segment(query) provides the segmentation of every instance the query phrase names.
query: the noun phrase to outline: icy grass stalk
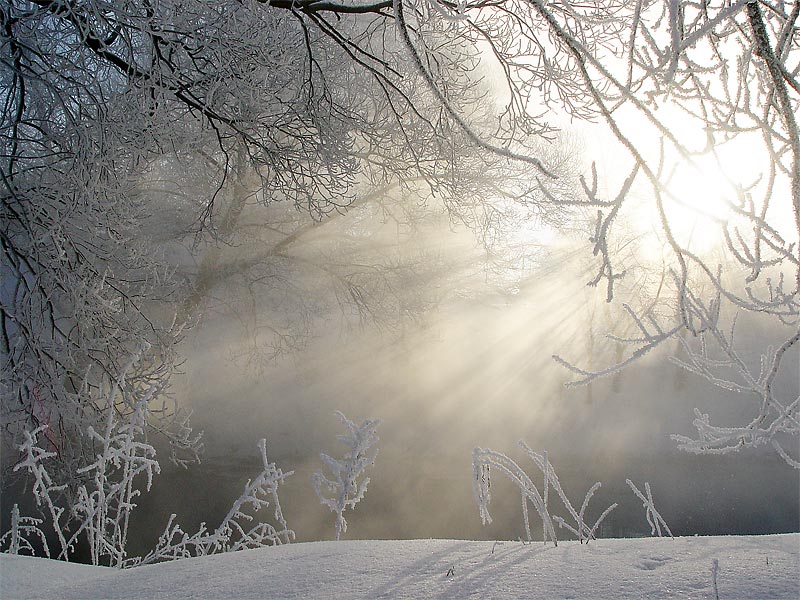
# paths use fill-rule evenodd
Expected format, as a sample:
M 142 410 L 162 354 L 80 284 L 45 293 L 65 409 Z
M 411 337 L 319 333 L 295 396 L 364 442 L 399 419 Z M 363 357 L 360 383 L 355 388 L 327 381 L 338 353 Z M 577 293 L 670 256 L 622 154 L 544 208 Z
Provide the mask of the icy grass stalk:
M 519 445 L 542 472 L 544 477 L 544 495 L 540 494 L 539 489 L 523 469 L 514 461 L 506 455 L 489 449 L 475 448 L 473 452 L 473 490 L 483 524 L 491 523 L 492 519 L 488 507 L 491 500 L 490 487 L 490 469 L 494 467 L 510 478 L 520 491 L 523 499 L 523 517 L 525 521 L 526 533 L 530 540 L 530 530 L 527 512 L 527 500 L 531 502 L 542 520 L 543 526 L 543 540 L 545 544 L 549 538 L 557 547 L 557 538 L 553 522 L 572 532 L 581 543 L 593 538 L 600 524 L 617 505 L 613 504 L 606 509 L 591 528 L 585 522 L 585 511 L 592 496 L 601 484 L 596 482 L 586 495 L 580 511 L 576 511 L 564 492 L 556 474 L 546 455 L 540 455 L 529 448 L 524 442 L 520 440 Z M 550 487 L 556 492 L 576 523 L 575 527 L 567 523 L 563 518 L 551 515 L 547 502 L 548 491 Z
M 595 491 L 601 487 L 601 483 L 597 482 L 591 487 L 585 496 L 580 511 L 576 512 L 563 490 L 556 473 L 549 462 L 546 452 L 540 455 L 534 451 L 521 440 L 518 444 L 544 474 L 544 481 L 545 493 L 550 485 L 554 489 L 573 518 L 576 524 L 574 528 L 561 517 L 553 517 L 554 521 L 562 528 L 566 528 L 574 534 L 582 544 L 584 540 L 588 543 L 589 539 L 593 538 L 596 531 L 600 524 L 617 504 L 613 504 L 606 509 L 591 528 L 585 523 L 584 516 L 589 502 Z M 544 505 L 547 512 L 546 495 Z
M 0 551 L 15 555 L 28 552 L 34 557 L 36 553 L 30 538 L 36 537 L 41 543 L 44 549 L 45 554 L 49 559 L 50 555 L 45 535 L 39 526 L 42 524 L 43 520 L 31 517 L 21 517 L 18 506 L 15 502 L 12 509 L 11 529 L 0 538 Z
M 285 473 L 267 458 L 266 439 L 260 439 L 258 446 L 261 453 L 263 469 L 254 480 L 248 480 L 243 491 L 217 529 L 212 533 L 208 532 L 205 523 L 201 523 L 197 532 L 190 536 L 175 522 L 176 515 L 172 514 L 154 550 L 143 558 L 132 560 L 128 566 L 134 566 L 172 560 L 290 543 L 295 537 L 294 531 L 288 528 L 278 496 L 278 486 L 294 472 Z M 271 505 L 275 508 L 273 514 L 277 526 L 259 521 L 252 526 L 256 512 Z
M 667 534 L 674 539 L 674 537 L 660 513 L 655 509 L 650 487 L 648 482 L 645 482 L 645 490 L 646 496 L 636 487 L 630 479 L 626 479 L 626 482 L 637 497 L 643 502 L 643 506 L 646 510 L 646 518 L 651 527 L 651 535 L 656 535 L 662 538 L 662 525 Z
M 719 561 L 715 557 L 712 561 L 711 573 L 712 579 L 712 587 L 714 595 L 714 600 L 719 600 L 719 594 L 718 589 L 717 578 L 719 570 Z
M 332 478 L 328 478 L 319 470 L 312 475 L 313 487 L 322 504 L 336 514 L 335 527 L 337 542 L 348 527 L 343 514 L 347 508 L 354 509 L 356 505 L 364 496 L 370 479 L 366 478 L 359 482 L 366 468 L 373 465 L 379 449 L 373 447 L 379 439 L 375 431 L 382 421 L 378 420 L 366 420 L 357 426 L 340 411 L 334 413 L 348 430 L 348 434 L 336 436 L 338 440 L 346 445 L 349 449 L 340 460 L 323 453 L 320 457 L 332 474 Z
M 512 459 L 501 453 L 489 449 L 475 448 L 473 452 L 473 490 L 483 525 L 493 522 L 488 509 L 491 499 L 490 486 L 491 488 L 490 469 L 494 467 L 511 479 L 524 497 L 530 500 L 543 522 L 545 534 L 544 539 L 546 544 L 548 537 L 557 547 L 557 540 L 551 517 L 545 508 L 543 498 L 536 486 L 524 470 Z
M 521 490 L 521 502 L 523 517 L 524 525 L 527 539 L 528 543 L 532 541 L 532 537 L 530 528 L 528 512 L 527 503 L 527 498 L 525 493 Z
M 547 451 L 544 451 L 543 454 L 545 466 L 544 479 L 544 487 L 543 496 L 545 511 L 547 511 L 548 503 L 549 490 L 550 466 Z M 543 540 L 545 535 L 543 526 Z

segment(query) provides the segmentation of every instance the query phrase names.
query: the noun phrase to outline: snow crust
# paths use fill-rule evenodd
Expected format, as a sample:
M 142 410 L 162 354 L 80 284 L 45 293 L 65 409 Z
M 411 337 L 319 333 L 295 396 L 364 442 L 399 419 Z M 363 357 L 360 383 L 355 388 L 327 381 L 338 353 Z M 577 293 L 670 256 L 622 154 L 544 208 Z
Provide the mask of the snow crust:
M 586 545 L 566 541 L 557 547 L 535 543 L 449 540 L 355 541 L 302 543 L 189 559 L 124 570 L 71 564 L 32 557 L 0 555 L 0 595 L 5 600 L 35 598 L 91 599 L 192 598 L 313 598 L 317 599 L 440 598 L 548 599 L 565 598 L 608 599 L 672 598 L 713 599 L 712 563 L 718 559 L 717 581 L 720 599 L 800 599 L 800 533 L 763 536 L 698 537 L 630 539 L 601 539 Z

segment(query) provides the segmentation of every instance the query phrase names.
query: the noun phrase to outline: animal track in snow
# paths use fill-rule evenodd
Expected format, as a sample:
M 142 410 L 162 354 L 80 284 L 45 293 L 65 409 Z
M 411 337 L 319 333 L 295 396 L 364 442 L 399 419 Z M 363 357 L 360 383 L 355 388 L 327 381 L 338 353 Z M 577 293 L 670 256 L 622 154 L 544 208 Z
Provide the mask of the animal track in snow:
M 671 557 L 657 556 L 643 556 L 635 566 L 640 569 L 645 570 L 654 570 L 662 566 L 673 559 Z

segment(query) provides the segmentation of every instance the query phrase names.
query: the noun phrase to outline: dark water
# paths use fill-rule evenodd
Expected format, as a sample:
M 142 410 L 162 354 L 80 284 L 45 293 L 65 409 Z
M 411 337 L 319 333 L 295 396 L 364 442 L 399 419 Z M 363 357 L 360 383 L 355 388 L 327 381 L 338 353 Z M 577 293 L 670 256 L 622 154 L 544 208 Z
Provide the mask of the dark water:
M 661 459 L 629 457 L 629 461 L 610 464 L 571 462 L 568 457 L 551 457 L 565 492 L 578 510 L 589 487 L 598 479 L 603 484 L 590 501 L 587 521 L 593 522 L 611 502 L 620 504 L 605 521 L 600 534 L 605 537 L 627 537 L 651 535 L 643 507 L 624 481 L 627 476 L 644 492 L 644 482 L 649 480 L 656 506 L 675 535 L 765 534 L 800 531 L 800 481 L 796 472 L 771 456 L 752 458 L 702 457 L 678 455 Z M 482 526 L 472 494 L 469 455 L 459 467 L 441 463 L 441 457 L 418 457 L 405 463 L 399 456 L 378 455 L 380 461 L 392 463 L 391 479 L 384 479 L 380 462 L 373 468 L 369 490 L 354 512 L 345 513 L 349 526 L 345 538 L 403 539 L 416 538 L 510 539 L 525 538 L 519 493 L 499 472 L 492 476 L 492 525 Z M 133 541 L 132 550 L 137 547 L 144 551 L 153 540 L 154 531 L 165 523 L 170 512 L 176 512 L 187 529 L 205 521 L 212 526 L 224 516 L 248 477 L 259 471 L 257 461 L 215 459 L 190 472 L 169 472 L 142 503 L 134 522 L 139 532 L 151 532 Z M 297 470 L 280 490 L 283 512 L 300 542 L 333 538 L 333 515 L 320 505 L 310 485 L 310 475 L 319 466 L 287 457 L 274 457 L 284 468 Z M 541 540 L 541 522 L 529 505 L 533 537 Z M 550 504 L 554 514 L 569 516 L 551 489 Z M 538 486 L 542 480 L 528 469 Z M 559 536 L 569 540 L 571 535 L 563 530 Z M 272 517 L 268 509 L 263 518 Z
M 797 473 L 771 455 L 756 458 L 700 457 L 679 454 L 660 459 L 635 457 L 614 464 L 571 461 L 566 456 L 551 456 L 564 490 L 578 510 L 586 491 L 598 479 L 602 484 L 587 508 L 587 521 L 593 522 L 612 501 L 619 505 L 606 519 L 599 533 L 603 537 L 630 537 L 651 535 L 643 506 L 624 482 L 627 475 L 644 492 L 644 481 L 650 482 L 656 506 L 675 535 L 767 534 L 800 531 L 800 480 Z M 519 493 L 501 473 L 492 474 L 491 524 L 483 527 L 471 492 L 472 474 L 468 455 L 458 469 L 437 457 L 403 457 L 380 454 L 365 498 L 354 511 L 345 513 L 349 527 L 343 538 L 398 539 L 427 538 L 484 539 L 526 539 Z M 228 460 L 217 458 L 186 470 L 167 467 L 155 483 L 152 492 L 140 498 L 132 519 L 129 556 L 145 554 L 154 544 L 173 511 L 185 531 L 192 533 L 203 520 L 211 530 L 225 515 L 247 479 L 257 474 L 261 463 L 253 459 Z M 311 473 L 320 467 L 316 462 L 277 456 L 273 459 L 284 469 L 296 471 L 279 490 L 283 511 L 299 542 L 333 538 L 333 515 L 320 505 L 310 484 Z M 528 505 L 533 539 L 542 538 L 542 525 L 532 506 Z M 570 520 L 566 510 L 551 490 L 549 503 L 553 513 Z M 4 528 L 14 491 L 6 489 L 3 495 Z M 392 462 L 393 472 L 381 471 L 381 462 Z M 266 521 L 272 518 L 271 508 L 257 515 Z M 27 501 L 23 510 L 35 515 L 35 507 Z M 528 471 L 538 486 L 540 482 L 532 467 Z M 571 539 L 571 533 L 558 531 L 559 538 Z M 519 466 L 528 466 L 520 456 Z

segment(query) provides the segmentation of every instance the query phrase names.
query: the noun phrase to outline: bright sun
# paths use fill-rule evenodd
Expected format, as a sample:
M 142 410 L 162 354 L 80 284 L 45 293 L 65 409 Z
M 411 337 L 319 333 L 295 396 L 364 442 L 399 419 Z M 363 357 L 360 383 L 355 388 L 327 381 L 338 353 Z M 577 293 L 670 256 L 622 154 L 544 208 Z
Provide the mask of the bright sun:
M 693 154 L 690 160 L 674 155 L 665 159 L 662 180 L 665 187 L 664 210 L 673 236 L 682 247 L 700 255 L 706 255 L 725 245 L 724 232 L 725 226 L 738 219 L 735 209 L 739 205 L 744 191 L 755 192 L 766 168 L 753 160 L 752 143 L 756 141 L 741 135 L 741 139 L 707 148 L 704 152 Z M 659 216 L 652 202 L 644 201 L 645 207 L 634 216 L 634 225 L 642 231 L 645 238 L 643 251 L 652 258 L 664 256 L 666 242 Z M 676 138 L 684 143 L 689 140 L 689 148 L 694 150 L 705 145 L 705 131 L 696 120 L 693 124 L 686 119 L 677 119 L 670 128 Z
M 728 222 L 733 215 L 731 204 L 737 200 L 737 188 L 731 177 L 713 155 L 705 154 L 693 158 L 693 163 L 681 162 L 676 168 L 667 185 L 669 193 L 666 202 L 665 210 L 674 235 L 678 241 L 689 249 L 699 252 L 707 252 L 721 242 L 721 226 Z

